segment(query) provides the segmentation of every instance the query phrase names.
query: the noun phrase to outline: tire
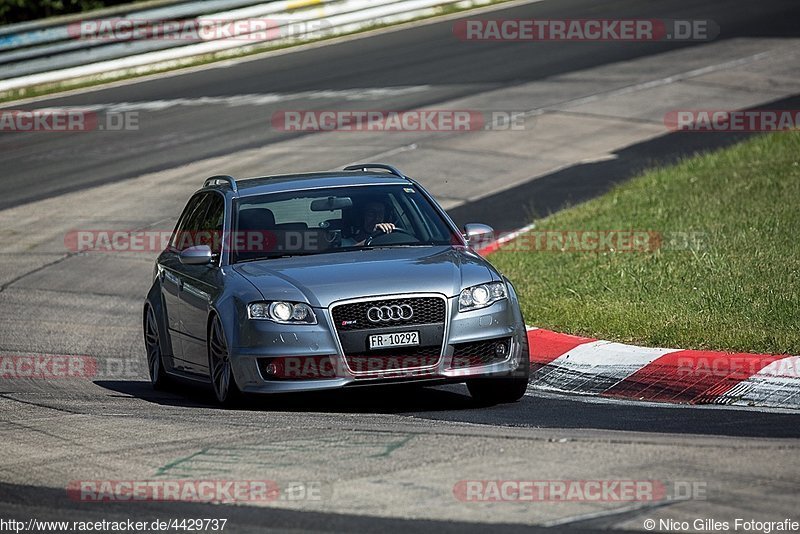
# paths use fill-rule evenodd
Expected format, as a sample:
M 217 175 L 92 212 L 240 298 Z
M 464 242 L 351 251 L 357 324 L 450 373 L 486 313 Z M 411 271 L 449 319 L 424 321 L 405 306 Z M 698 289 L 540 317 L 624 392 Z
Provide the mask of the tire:
M 512 377 L 486 378 L 476 379 L 467 381 L 467 387 L 473 399 L 483 405 L 492 405 L 515 402 L 521 399 L 526 392 L 530 376 L 530 367 L 528 341 L 525 334 L 525 340 L 522 344 L 520 355 L 520 362 Z
M 223 328 L 219 317 L 215 315 L 212 320 L 210 325 L 207 344 L 208 346 L 209 368 L 212 385 L 217 401 L 226 408 L 238 407 L 242 400 L 242 395 L 233 375 L 228 347 Z
M 145 312 L 143 329 L 145 346 L 148 360 L 148 368 L 152 387 L 157 390 L 165 390 L 169 385 L 169 378 L 165 370 L 162 357 L 162 345 L 161 345 L 157 319 L 152 306 L 148 305 Z

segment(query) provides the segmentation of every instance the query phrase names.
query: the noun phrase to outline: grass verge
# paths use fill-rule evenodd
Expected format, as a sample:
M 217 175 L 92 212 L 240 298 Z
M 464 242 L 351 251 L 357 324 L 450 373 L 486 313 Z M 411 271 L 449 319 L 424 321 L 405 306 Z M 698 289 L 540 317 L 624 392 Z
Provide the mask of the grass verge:
M 653 346 L 800 355 L 800 131 L 758 136 L 728 149 L 688 159 L 672 167 L 653 170 L 595 199 L 547 217 L 536 224 L 536 232 L 569 230 L 592 231 L 649 230 L 668 238 L 664 245 L 645 252 L 606 251 L 602 252 L 550 251 L 548 247 L 536 247 L 533 251 L 499 250 L 489 259 L 513 281 L 521 298 L 526 323 L 562 332 Z M 520 241 L 509 245 L 521 250 Z M 684 237 L 693 236 L 686 247 Z

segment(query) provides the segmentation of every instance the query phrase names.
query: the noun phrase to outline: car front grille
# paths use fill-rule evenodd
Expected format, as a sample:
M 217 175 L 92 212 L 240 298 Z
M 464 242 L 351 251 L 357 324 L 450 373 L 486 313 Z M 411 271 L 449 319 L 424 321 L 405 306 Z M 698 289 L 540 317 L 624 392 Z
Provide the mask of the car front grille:
M 332 313 L 333 321 L 338 332 L 345 332 L 355 330 L 384 328 L 398 326 L 444 323 L 446 306 L 444 298 L 436 297 L 411 297 L 407 298 L 400 298 L 349 303 L 338 305 L 333 308 Z M 394 306 L 402 305 L 409 305 L 413 311 L 413 316 L 409 319 L 375 322 L 369 320 L 367 316 L 368 310 L 373 307 Z
M 478 366 L 501 362 L 507 359 L 511 348 L 511 337 L 457 344 L 453 345 L 453 354 L 451 368 L 461 368 Z M 498 349 L 502 345 L 502 353 Z
M 440 362 L 445 338 L 447 306 L 444 296 L 409 295 L 380 297 L 368 301 L 348 302 L 332 305 L 331 314 L 344 356 L 349 368 L 356 377 L 395 376 L 404 375 L 410 370 L 427 372 L 436 368 Z M 372 334 L 418 331 L 421 345 L 370 350 L 368 339 Z M 403 306 L 407 312 L 409 306 L 414 313 L 409 317 L 378 321 L 371 321 L 368 317 L 369 308 Z

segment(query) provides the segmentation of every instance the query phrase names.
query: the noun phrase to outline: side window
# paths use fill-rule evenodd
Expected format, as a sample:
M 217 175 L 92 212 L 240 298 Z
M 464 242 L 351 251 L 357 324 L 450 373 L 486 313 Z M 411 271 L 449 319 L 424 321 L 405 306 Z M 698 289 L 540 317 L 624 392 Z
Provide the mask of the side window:
M 224 200 L 222 196 L 212 192 L 209 196 L 208 208 L 204 213 L 198 232 L 197 244 L 206 244 L 210 246 L 213 254 L 218 256 L 221 252 L 221 247 L 224 222 Z
M 204 216 L 209 206 L 211 199 L 209 193 L 202 193 L 193 197 L 187 205 L 169 245 L 180 251 L 196 244 L 196 235 L 200 229 L 203 222 Z

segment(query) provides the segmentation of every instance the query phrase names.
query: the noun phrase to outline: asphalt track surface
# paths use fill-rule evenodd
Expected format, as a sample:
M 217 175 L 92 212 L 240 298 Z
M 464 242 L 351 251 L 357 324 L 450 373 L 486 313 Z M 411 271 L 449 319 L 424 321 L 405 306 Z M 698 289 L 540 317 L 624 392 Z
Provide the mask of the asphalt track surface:
M 292 94 L 314 91 L 341 91 L 366 87 L 432 86 L 431 90 L 400 95 L 373 103 L 370 109 L 414 109 L 463 96 L 537 80 L 594 66 L 655 54 L 694 43 L 654 42 L 581 43 L 575 47 L 556 42 L 538 43 L 533 54 L 529 43 L 490 42 L 465 44 L 454 37 L 450 21 L 290 54 L 237 64 L 227 68 L 207 70 L 43 101 L 20 107 L 78 107 L 101 103 L 140 102 L 271 93 Z M 268 128 L 271 113 L 288 105 L 278 103 L 257 108 L 214 106 L 172 108 L 148 113 L 139 120 L 149 127 L 109 136 L 99 130 L 78 135 L 51 133 L 44 140 L 39 134 L 0 134 L 0 149 L 6 169 L 14 170 L 3 178 L 4 187 L 0 208 L 98 184 L 123 179 L 212 156 L 262 146 L 294 135 Z M 800 7 L 794 0 L 719 0 L 696 2 L 690 0 L 597 2 L 593 0 L 560 0 L 524 5 L 491 13 L 485 18 L 640 18 L 713 19 L 723 30 L 718 39 L 796 36 Z M 300 98 L 290 102 L 290 109 L 363 109 L 363 104 L 332 100 L 319 101 Z
M 153 392 L 143 378 L 55 384 L 21 380 L 0 384 L 5 457 L 0 465 L 0 517 L 91 520 L 104 518 L 229 517 L 231 532 L 306 530 L 312 531 L 451 532 L 581 531 L 641 529 L 643 518 L 658 513 L 686 517 L 735 510 L 775 517 L 795 511 L 798 493 L 796 460 L 800 418 L 796 413 L 720 407 L 679 407 L 530 393 L 519 403 L 488 408 L 475 405 L 461 386 L 440 387 L 409 395 L 405 389 L 367 390 L 264 400 L 234 414 L 217 408 L 203 388 L 187 388 L 184 394 Z M 69 106 L 274 93 L 298 93 L 377 87 L 432 86 L 430 91 L 406 93 L 373 102 L 372 108 L 409 109 L 598 65 L 623 61 L 693 44 L 655 43 L 585 43 L 579 48 L 544 42 L 532 55 L 523 43 L 487 43 L 466 47 L 453 38 L 448 21 L 269 58 L 37 102 L 22 107 Z M 5 169 L 0 209 L 248 148 L 264 146 L 288 137 L 267 127 L 269 113 L 287 105 L 277 103 L 258 110 L 214 105 L 147 112 L 148 129 L 101 137 L 101 131 L 74 135 L 1 134 L 0 150 Z M 353 498 L 364 499 L 364 506 L 264 509 L 260 507 L 179 503 L 102 504 L 74 502 L 66 497 L 62 481 L 84 463 L 86 478 L 148 478 L 151 465 L 171 465 L 169 461 L 210 444 L 244 450 L 256 443 L 325 443 L 332 436 L 345 442 L 355 435 L 373 447 L 377 436 L 412 435 L 405 447 L 386 449 L 385 464 L 319 445 L 319 458 L 298 458 L 298 478 L 329 483 L 351 477 Z M 635 509 L 623 507 L 587 515 L 587 509 L 563 510 L 552 504 L 528 517 L 518 507 L 449 509 L 447 493 L 420 500 L 431 487 L 450 488 L 457 479 L 479 477 L 574 479 L 618 478 L 705 479 L 715 494 L 686 508 L 669 501 Z M 512 199 L 533 199 L 528 211 L 547 212 L 602 191 L 612 182 L 587 179 L 600 173 L 621 180 L 654 161 L 669 161 L 693 151 L 725 146 L 742 136 L 673 134 L 631 147 L 617 160 L 576 166 L 452 210 L 455 219 L 478 218 L 506 230 L 520 225 L 522 211 L 500 210 Z M 492 18 L 711 18 L 725 29 L 721 37 L 797 37 L 800 7 L 796 1 L 619 1 L 563 0 L 524 5 L 486 15 Z M 291 102 L 293 109 L 359 106 L 348 101 L 298 99 Z M 385 510 L 374 488 L 396 480 L 400 488 L 386 494 Z M 797 109 L 796 98 L 765 106 Z M 429 470 L 410 475 L 422 457 Z M 247 475 L 234 469 L 230 477 Z M 504 454 L 514 467 L 505 468 Z

